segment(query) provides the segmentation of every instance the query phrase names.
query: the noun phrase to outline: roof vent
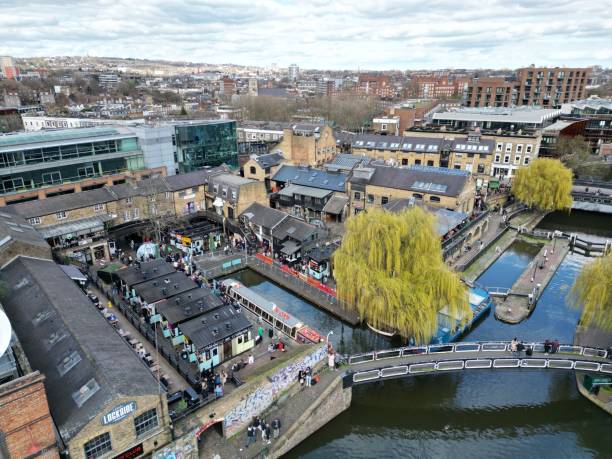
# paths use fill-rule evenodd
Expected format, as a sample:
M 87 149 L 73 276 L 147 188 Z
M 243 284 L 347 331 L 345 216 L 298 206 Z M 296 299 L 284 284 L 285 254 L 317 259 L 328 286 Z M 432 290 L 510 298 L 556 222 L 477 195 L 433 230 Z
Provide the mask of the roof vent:
M 153 286 L 158 286 L 158 281 L 154 281 L 153 284 Z
M 158 270 L 157 266 L 156 268 L 155 266 L 153 269 L 153 272 L 157 272 Z
M 192 311 L 191 307 L 189 306 L 188 306 L 184 308 L 184 311 L 185 315 L 190 315 Z
M 175 302 L 178 306 L 180 302 L 180 298 L 177 297 L 175 300 Z
M 214 328 L 212 331 L 213 336 L 215 336 L 219 333 L 218 328 Z
M 207 324 L 207 320 L 206 318 L 202 318 L 201 321 L 202 324 Z
M 225 325 L 226 329 L 230 330 L 229 329 L 231 328 L 231 326 L 230 322 L 226 322 Z
M 219 314 L 217 313 L 214 314 L 214 319 L 219 319 Z
M 168 284 L 169 282 L 170 284 L 170 279 L 169 278 L 165 278 L 164 281 L 164 283 Z
M 179 285 L 178 284 L 174 284 L 175 291 L 176 290 L 180 289 L 179 288 Z
M 167 294 L 167 290 L 164 286 L 161 290 L 162 294 L 165 295 Z

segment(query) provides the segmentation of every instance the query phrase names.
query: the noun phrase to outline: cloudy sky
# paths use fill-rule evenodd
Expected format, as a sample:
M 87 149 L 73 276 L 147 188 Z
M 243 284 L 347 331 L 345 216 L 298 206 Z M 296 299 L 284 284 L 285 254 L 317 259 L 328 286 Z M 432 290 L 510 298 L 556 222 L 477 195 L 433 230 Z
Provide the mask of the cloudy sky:
M 283 67 L 296 62 L 301 68 L 358 69 L 481 68 L 514 68 L 534 63 L 538 65 L 595 65 L 612 66 L 612 0 L 334 0 L 62 0 L 0 0 L 0 53 L 19 57 L 65 55 L 87 55 L 179 60 L 220 64 L 227 63 L 267 66 L 274 62 Z

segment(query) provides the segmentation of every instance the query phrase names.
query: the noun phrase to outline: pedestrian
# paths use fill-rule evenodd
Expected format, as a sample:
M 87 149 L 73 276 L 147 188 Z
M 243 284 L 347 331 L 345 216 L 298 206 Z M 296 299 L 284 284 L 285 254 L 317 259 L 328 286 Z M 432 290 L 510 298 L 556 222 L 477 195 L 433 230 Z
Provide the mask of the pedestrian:
M 214 379 L 215 386 L 221 385 L 221 378 L 219 374 L 220 373 L 216 373 Z
M 259 326 L 258 329 L 258 336 L 261 338 L 259 339 L 263 339 L 264 332 L 264 328 L 261 326 Z
M 257 416 L 256 416 L 253 423 L 253 427 L 256 429 L 260 429 L 261 425 L 261 421 L 259 417 Z
M 254 358 L 253 354 L 250 354 L 248 358 L 248 363 L 249 365 L 254 363 Z
M 549 354 L 551 350 L 552 346 L 552 342 L 550 340 L 546 339 L 544 343 L 544 350 L 545 354 Z
M 306 387 L 310 387 L 311 386 L 312 372 L 311 368 L 309 367 L 308 366 L 305 373 Z
M 275 418 L 272 422 L 273 439 L 274 438 L 278 438 L 280 434 L 281 422 L 278 418 Z
M 304 387 L 305 378 L 304 371 L 300 369 L 298 373 L 298 380 L 300 384 L 300 386 Z
M 224 369 L 223 371 L 222 369 L 221 376 L 221 385 L 224 386 L 226 384 L 228 376 Z
M 518 341 L 516 337 L 511 341 L 510 348 L 511 352 L 514 354 L 516 354 L 518 346 Z
M 130 240 L 130 247 L 133 252 L 135 245 L 135 244 L 134 240 L 132 240 L 134 239 Z
M 560 345 L 559 341 L 555 339 L 552 343 L 551 346 L 551 353 L 557 353 L 559 350 Z
M 261 429 L 261 434 L 262 440 L 263 442 L 267 442 L 268 439 L 266 435 L 266 424 L 265 420 L 262 420 L 260 427 Z
M 265 429 L 265 436 L 267 441 L 267 445 L 271 443 L 271 428 L 269 424 L 266 424 Z
M 249 425 L 247 429 L 247 439 L 246 446 L 244 447 L 248 448 L 253 442 L 253 427 Z
M 525 349 L 525 346 L 522 340 L 517 344 L 516 351 L 517 349 L 517 353 L 520 357 L 521 351 L 522 353 Z

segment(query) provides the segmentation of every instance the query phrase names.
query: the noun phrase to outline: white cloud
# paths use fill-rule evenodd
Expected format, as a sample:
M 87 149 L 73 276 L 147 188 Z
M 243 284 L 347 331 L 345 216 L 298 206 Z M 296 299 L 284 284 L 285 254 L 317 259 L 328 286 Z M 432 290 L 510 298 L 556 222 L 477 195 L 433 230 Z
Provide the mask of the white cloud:
M 559 0 L 489 0 L 429 0 L 320 0 L 302 1 L 280 0 L 92 0 L 73 0 L 66 2 L 42 0 L 0 0 L 0 53 L 16 56 L 91 55 L 179 60 L 198 62 L 267 65 L 273 62 L 286 66 L 294 62 L 305 68 L 352 69 L 369 69 L 518 67 L 534 63 L 540 65 L 612 65 L 612 19 L 607 11 L 612 11 L 612 0 L 583 0 L 579 2 Z

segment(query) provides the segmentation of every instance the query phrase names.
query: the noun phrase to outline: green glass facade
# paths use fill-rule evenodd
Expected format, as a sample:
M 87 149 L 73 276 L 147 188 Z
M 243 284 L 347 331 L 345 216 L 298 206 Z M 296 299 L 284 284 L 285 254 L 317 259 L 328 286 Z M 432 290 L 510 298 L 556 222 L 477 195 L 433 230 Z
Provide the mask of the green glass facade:
M 175 130 L 175 137 L 179 167 L 179 173 L 185 173 L 204 168 L 208 166 L 212 167 L 224 164 L 236 168 L 238 164 L 238 152 L 236 126 L 236 121 L 221 122 L 187 125 L 176 125 Z
M 89 177 L 96 177 L 131 170 L 137 170 L 144 169 L 144 159 L 136 137 L 115 139 L 95 140 L 76 139 L 72 142 L 65 142 L 55 145 L 42 145 L 37 148 L 32 148 L 33 144 L 21 144 L 7 145 L 0 154 L 0 193 L 9 193 L 36 189 L 42 187 L 80 181 Z

